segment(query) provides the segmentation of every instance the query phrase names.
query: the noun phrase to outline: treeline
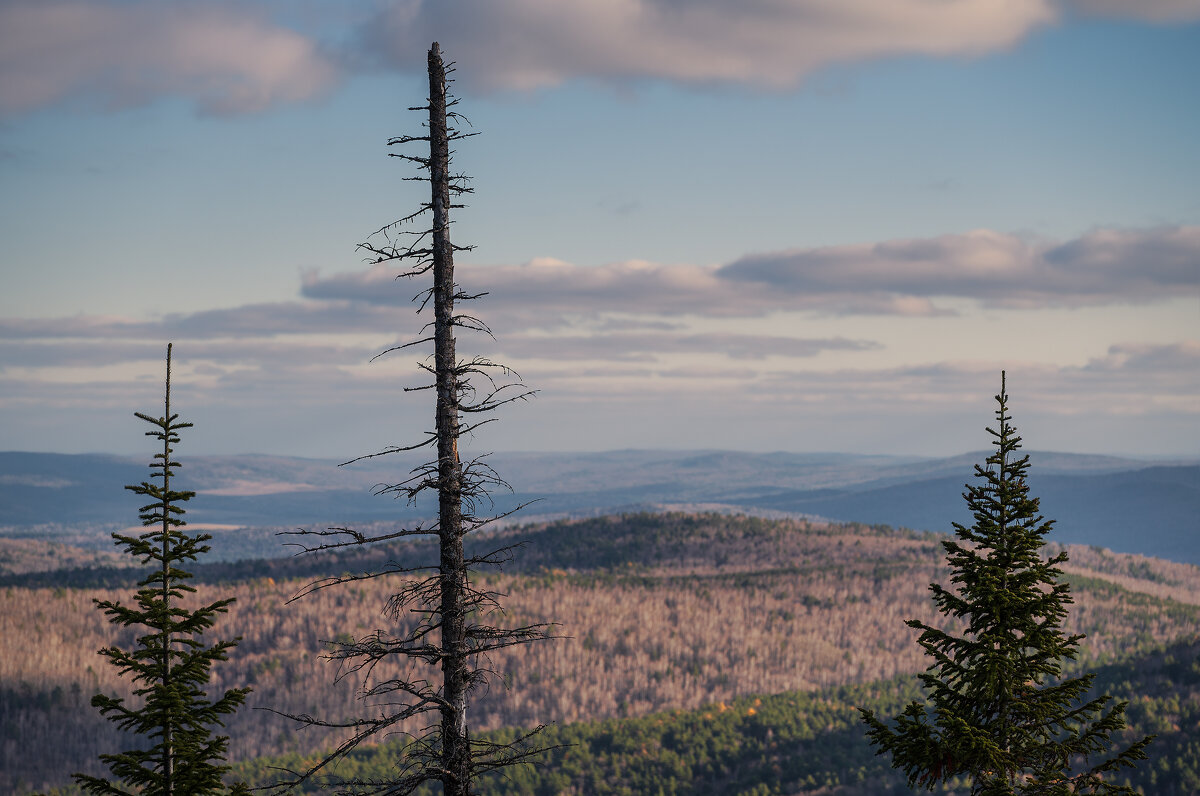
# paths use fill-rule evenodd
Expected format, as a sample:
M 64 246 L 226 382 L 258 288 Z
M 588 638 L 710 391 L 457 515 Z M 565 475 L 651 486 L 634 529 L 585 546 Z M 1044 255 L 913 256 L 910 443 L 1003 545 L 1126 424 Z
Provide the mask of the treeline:
M 937 558 L 936 534 L 893 529 L 888 526 L 765 519 L 751 516 L 711 514 L 694 515 L 675 512 L 656 514 L 643 513 L 517 526 L 491 534 L 468 537 L 467 554 L 483 554 L 505 545 L 514 545 L 512 557 L 501 566 L 504 572 L 521 575 L 559 569 L 572 572 L 623 572 L 662 569 L 689 572 L 748 570 L 832 561 L 861 563 L 865 555 L 880 560 L 902 548 L 907 558 L 928 553 Z M 311 579 L 427 563 L 436 553 L 436 544 L 430 539 L 319 553 L 237 561 L 196 563 L 191 569 L 196 583 L 233 584 L 267 578 L 275 580 Z M 99 589 L 133 588 L 144 572 L 131 566 L 72 566 L 50 571 L 32 571 L 0 575 L 0 587 Z M 857 548 L 839 553 L 820 540 L 853 537 Z M 358 529 L 367 534 L 383 534 L 395 526 L 374 522 Z M 277 540 L 282 552 L 295 537 L 280 535 Z M 805 557 L 817 552 L 823 557 L 818 562 Z M 876 540 L 864 548 L 864 540 Z
M 858 523 L 768 519 L 753 516 L 669 512 L 624 514 L 517 526 L 468 540 L 469 553 L 485 552 L 504 544 L 520 545 L 502 570 L 511 574 L 531 574 L 551 570 L 578 572 L 680 571 L 689 573 L 742 571 L 831 564 L 863 564 L 870 560 L 881 566 L 904 567 L 918 559 L 940 563 L 942 534 Z M 279 557 L 196 563 L 192 568 L 196 583 L 233 584 L 267 578 L 282 581 L 379 570 L 391 563 L 403 567 L 428 560 L 434 548 L 431 540 L 397 543 L 311 555 L 290 555 L 290 536 L 275 535 Z M 1159 596 L 1200 603 L 1200 567 L 1080 545 L 1070 545 L 1068 571 L 1101 575 L 1122 585 Z M 129 566 L 104 565 L 90 558 L 84 566 L 67 556 L 57 569 L 0 574 L 0 587 L 102 589 L 126 588 L 135 584 L 143 571 Z M 366 534 L 383 534 L 395 528 L 387 523 L 371 523 L 359 528 Z M 87 557 L 98 554 L 44 542 L 39 558 L 49 554 L 48 549 L 74 551 Z M 9 545 L 17 540 L 0 540 L 0 559 Z M 111 551 L 103 561 L 127 561 Z M 1063 548 L 1050 544 L 1049 554 Z
M 22 585 L 21 575 L 32 578 L 25 585 L 32 585 L 42 580 L 36 575 L 44 575 L 51 570 L 84 571 L 97 568 L 116 568 L 126 565 L 127 559 L 114 549 L 93 550 L 53 541 L 25 538 L 0 538 L 0 585 Z
M 853 536 L 857 539 L 878 537 L 875 553 L 893 549 L 900 540 L 930 542 L 921 549 L 933 551 L 937 534 L 894 530 L 888 526 L 766 519 L 742 515 L 670 513 L 630 514 L 517 526 L 467 539 L 468 554 L 484 553 L 506 544 L 518 545 L 503 570 L 510 573 L 530 573 L 548 569 L 576 571 L 617 571 L 638 568 L 667 567 L 674 570 L 754 569 L 780 565 L 817 549 L 812 540 L 824 537 Z M 191 568 L 196 583 L 233 583 L 270 577 L 276 580 L 323 577 L 347 572 L 377 571 L 391 564 L 401 567 L 429 561 L 437 546 L 433 540 L 425 539 L 324 552 L 318 555 L 290 555 L 288 544 L 297 538 L 282 533 L 276 537 L 280 557 L 224 562 L 199 562 Z M 122 588 L 136 584 L 142 570 L 128 566 L 74 566 L 69 561 L 55 571 L 31 571 L 0 576 L 0 586 L 91 588 Z M 395 529 L 387 523 L 370 523 L 357 528 L 365 534 L 383 534 Z
M 638 716 L 770 693 L 803 692 L 885 679 L 922 670 L 927 663 L 903 619 L 938 622 L 925 585 L 946 575 L 933 535 L 854 525 L 820 525 L 712 515 L 653 514 L 554 523 L 516 530 L 511 538 L 535 538 L 516 560 L 532 559 L 488 577 L 489 586 L 510 595 L 505 601 L 511 623 L 554 621 L 565 638 L 494 657 L 505 682 L 473 703 L 472 726 L 484 729 Z M 125 695 L 129 688 L 102 663 L 95 650 L 114 642 L 128 646 L 136 640 L 99 619 L 91 600 L 125 596 L 122 590 L 0 589 L 0 791 L 61 785 L 63 773 L 95 765 L 97 755 L 128 743 L 86 704 L 93 692 Z M 260 579 L 202 586 L 197 600 L 233 595 L 238 601 L 213 631 L 216 638 L 243 636 L 230 661 L 214 669 L 213 689 L 253 686 L 248 705 L 334 717 L 360 715 L 352 678 L 333 684 L 334 668 L 321 656 L 329 641 L 391 625 L 380 612 L 398 583 L 395 575 L 287 602 L 310 579 Z M 1070 626 L 1088 634 L 1083 653 L 1091 665 L 1200 632 L 1200 607 L 1125 589 L 1097 573 L 1071 575 L 1075 596 Z M 288 752 L 311 754 L 332 744 L 335 738 L 297 727 L 263 710 L 242 709 L 228 724 L 236 760 Z M 1184 579 L 1177 589 L 1200 587 L 1200 571 L 1193 567 L 1167 574 Z M 361 560 L 336 564 L 358 572 Z

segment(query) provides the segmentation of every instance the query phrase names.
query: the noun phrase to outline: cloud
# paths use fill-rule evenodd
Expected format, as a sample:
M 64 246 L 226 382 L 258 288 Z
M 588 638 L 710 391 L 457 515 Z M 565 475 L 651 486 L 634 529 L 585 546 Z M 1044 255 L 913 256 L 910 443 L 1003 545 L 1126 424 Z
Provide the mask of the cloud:
M 948 3 L 925 0 L 652 0 L 407 0 L 386 5 L 363 30 L 364 47 L 382 62 L 399 68 L 422 69 L 428 43 L 435 40 L 463 67 L 462 78 L 471 88 L 527 90 L 556 85 L 578 77 L 614 82 L 659 79 L 691 84 L 727 83 L 773 89 L 792 89 L 815 70 L 830 64 L 904 55 L 976 56 L 1009 48 L 1032 30 L 1054 21 L 1057 11 L 1050 0 L 956 0 Z
M 478 307 L 497 330 L 497 341 L 460 335 L 462 355 L 484 354 L 517 367 L 521 381 L 542 392 L 531 410 L 534 424 L 488 445 L 496 447 L 685 445 L 699 433 L 716 446 L 789 447 L 793 438 L 804 444 L 890 451 L 928 431 L 951 441 L 975 430 L 1003 367 L 1008 369 L 1014 394 L 1041 420 L 1030 428 L 1054 440 L 1057 419 L 1089 418 L 1084 441 L 1111 422 L 1124 450 L 1183 450 L 1200 408 L 1200 348 L 1194 324 L 1166 331 L 1147 320 L 1147 337 L 1095 325 L 1069 331 L 1088 339 L 1055 361 L 1030 334 L 1006 339 L 1016 321 L 1008 312 L 971 313 L 970 301 L 995 306 L 1054 308 L 1176 299 L 1200 294 L 1200 227 L 1096 231 L 1068 241 L 1029 240 L 992 231 L 758 254 L 721 266 L 629 262 L 587 267 L 546 258 L 521 265 L 460 265 L 463 289 L 492 291 Z M 427 403 L 402 400 L 402 389 L 421 385 L 426 376 L 412 365 L 428 347 L 366 365 L 387 343 L 412 339 L 429 317 L 414 315 L 410 299 L 421 285 L 394 280 L 395 267 L 382 265 L 350 273 L 305 276 L 301 299 L 144 319 L 103 316 L 0 320 L 0 412 L 16 446 L 59 435 L 61 410 L 87 417 L 91 436 L 69 443 L 86 449 L 121 448 L 112 424 L 159 395 L 164 344 L 174 339 L 178 390 L 212 434 L 213 450 L 282 450 L 315 453 L 323 443 L 349 454 L 376 447 L 381 426 L 403 443 L 428 425 Z M 943 302 L 961 316 L 913 323 L 900 319 L 811 317 L 815 314 L 944 313 Z M 980 345 L 929 346 L 929 335 L 962 335 Z M 1045 328 L 1075 322 L 1065 314 L 1041 316 Z M 1156 307 L 1129 311 L 1148 320 Z
M 489 290 L 485 305 L 488 318 L 499 318 L 510 328 L 556 328 L 583 319 L 619 315 L 664 318 L 694 315 L 715 318 L 754 317 L 776 312 L 808 310 L 835 314 L 932 316 L 948 312 L 935 302 L 942 297 L 973 299 L 989 306 L 1039 308 L 1144 302 L 1200 293 L 1200 227 L 1168 227 L 1138 230 L 1097 230 L 1067 242 L 1030 241 L 1013 235 L 986 230 L 928 238 L 791 250 L 749 255 L 725 266 L 671 265 L 635 261 L 584 267 L 545 257 L 520 265 L 458 267 L 459 280 L 469 289 Z M 395 266 L 383 263 L 368 270 L 327 276 L 307 275 L 302 294 L 313 299 L 350 301 L 370 305 L 407 305 L 413 291 L 394 286 Z
M 1008 371 L 1010 389 L 1022 406 L 1047 416 L 1147 417 L 1166 414 L 1196 418 L 1200 413 L 1200 341 L 1172 344 L 1122 342 L 1082 365 L 1059 365 L 1020 359 L 945 360 L 878 367 L 823 366 L 792 368 L 786 360 L 708 359 L 682 363 L 672 358 L 640 362 L 577 350 L 578 359 L 545 360 L 519 369 L 524 383 L 541 390 L 533 411 L 566 412 L 566 405 L 625 407 L 629 413 L 646 403 L 659 406 L 687 402 L 717 416 L 798 419 L 920 416 L 933 426 L 942 415 L 966 411 L 982 405 L 995 392 L 1001 368 Z M 220 368 L 215 374 L 199 373 L 193 363 L 220 352 L 202 351 L 178 362 L 174 382 L 192 409 L 246 412 L 248 418 L 320 409 L 326 418 L 383 417 L 402 409 L 424 422 L 427 406 L 420 400 L 401 399 L 401 388 L 421 383 L 423 377 L 406 364 L 403 374 L 387 368 L 348 370 L 343 365 L 362 363 L 356 351 L 313 356 L 300 342 L 280 354 L 261 351 L 249 340 L 241 353 L 229 351 L 230 361 L 250 367 Z M 79 383 L 43 378 L 0 379 L 0 410 L 112 409 L 123 417 L 161 393 L 161 362 L 154 361 L 146 379 L 89 377 Z M 820 348 L 832 341 L 808 341 Z M 1182 440 L 1196 437 L 1181 430 Z M 597 437 L 592 446 L 607 445 Z
M 689 333 L 652 328 L 642 331 L 607 331 L 602 328 L 564 335 L 517 333 L 493 342 L 481 337 L 471 341 L 471 353 L 510 363 L 531 361 L 608 363 L 613 362 L 657 363 L 672 355 L 720 357 L 744 362 L 765 360 L 769 358 L 808 359 L 830 351 L 850 352 L 878 350 L 881 345 L 869 340 L 855 340 L 838 337 L 813 339 L 788 336 L 715 332 Z M 367 363 L 386 346 L 374 347 L 357 342 L 337 343 L 344 335 L 324 334 L 315 337 L 234 335 L 234 339 L 211 340 L 189 335 L 175 335 L 174 363 L 194 375 L 222 379 L 241 378 L 240 368 L 305 371 L 320 367 L 351 367 Z M 89 334 L 80 326 L 80 337 L 64 339 L 0 339 L 0 373 L 16 368 L 32 371 L 45 368 L 66 369 L 96 369 L 127 363 L 161 363 L 165 345 L 140 339 Z M 405 361 L 421 357 L 427 350 L 416 348 L 397 352 Z M 159 330 L 154 336 L 170 337 Z
M 1085 14 L 1104 17 L 1132 19 L 1156 23 L 1184 23 L 1200 19 L 1200 5 L 1194 0 L 1070 0 L 1070 5 L 1075 9 Z
M 809 310 L 869 314 L 936 315 L 940 310 L 921 297 L 895 295 L 860 288 L 834 296 L 828 292 L 801 295 L 781 292 L 765 281 L 728 278 L 719 267 L 628 261 L 597 266 L 581 266 L 550 258 L 539 258 L 520 265 L 482 266 L 456 265 L 456 275 L 465 288 L 489 291 L 481 310 L 496 328 L 555 329 L 585 319 L 595 320 L 608 315 L 671 317 L 697 315 L 713 318 L 754 317 L 777 311 Z M 365 271 L 338 274 L 327 277 L 308 275 L 301 291 L 307 298 L 407 306 L 412 292 L 393 285 L 395 266 L 384 263 Z
M 215 362 L 226 366 L 247 365 L 266 367 L 306 367 L 316 365 L 350 365 L 365 362 L 377 352 L 364 346 L 340 345 L 307 341 L 283 341 L 256 339 L 252 337 L 231 341 L 207 341 L 188 338 L 186 344 L 175 346 L 172 360 L 182 366 L 195 365 L 203 370 L 206 366 L 198 363 Z M 165 344 L 101 338 L 60 341 L 0 341 L 0 371 L 6 368 L 93 368 L 132 362 L 161 362 L 165 356 Z M 225 372 L 207 366 L 214 375 Z
M 932 444 L 946 454 L 982 447 L 982 426 L 991 415 L 990 398 L 999 386 L 1001 369 L 1006 370 L 1013 408 L 1028 445 L 1053 450 L 1196 453 L 1196 421 L 1200 416 L 1200 369 L 1196 366 L 1197 342 L 1178 345 L 1122 343 L 1112 347 L 1119 356 L 1106 355 L 1081 366 L 1029 361 L 1018 353 L 1004 358 L 952 359 L 877 367 L 786 367 L 784 362 L 762 367 L 721 366 L 663 367 L 633 373 L 621 366 L 595 367 L 584 373 L 537 369 L 522 375 L 543 390 L 533 409 L 541 425 L 588 440 L 586 447 L 688 446 L 687 439 L 715 447 L 755 447 L 768 450 L 837 450 L 926 452 Z M 590 436 L 574 429 L 582 416 L 590 426 L 608 428 L 604 436 Z M 1141 352 L 1137 359 L 1122 356 L 1130 351 Z M 1192 362 L 1180 371 L 1175 364 Z
M 1089 361 L 1083 370 L 1090 372 L 1149 372 L 1176 373 L 1185 376 L 1200 385 L 1200 341 L 1186 341 L 1178 344 L 1139 344 L 1127 343 L 1110 346 L 1106 355 Z M 1200 390 L 1196 400 L 1200 403 Z
M 360 332 L 377 333 L 382 329 L 390 330 L 416 328 L 419 324 L 407 306 L 375 306 L 364 302 L 326 301 L 305 301 L 247 305 L 181 314 L 170 314 L 159 320 L 148 321 L 108 316 L 79 315 L 65 318 L 0 318 L 0 340 L 32 339 L 125 338 L 170 340 L 175 339 L 206 339 L 226 337 L 271 337 L 275 335 Z
M 397 0 L 364 6 L 289 13 L 312 29 L 337 39 L 352 29 L 348 43 L 323 48 L 310 34 L 270 19 L 277 3 L 188 0 L 0 0 L 0 116 L 22 113 L 65 100 L 82 99 L 108 109 L 143 105 L 167 97 L 184 98 L 204 114 L 241 114 L 321 96 L 337 85 L 345 72 L 380 68 L 423 73 L 428 44 L 436 39 L 463 68 L 460 77 L 469 91 L 534 90 L 582 78 L 622 86 L 649 79 L 689 85 L 731 85 L 770 90 L 793 90 L 815 71 L 830 65 L 899 56 L 975 57 L 1010 49 L 1034 31 L 1058 22 L 1064 12 L 1174 25 L 1200 19 L 1196 0 L 909 0 L 781 0 Z
M 0 372 L 12 367 L 33 368 L 60 367 L 102 367 L 124 362 L 159 359 L 164 357 L 165 347 L 154 344 L 120 341 L 104 341 L 100 343 L 81 343 L 75 340 L 70 343 L 14 342 L 0 342 Z
M 1022 431 L 1041 448 L 1194 453 L 1196 419 L 1200 411 L 1200 342 L 1192 340 L 1171 345 L 1119 342 L 1083 365 L 1061 365 L 988 352 L 976 360 L 920 361 L 921 352 L 910 350 L 887 360 L 853 358 L 872 345 L 863 341 L 729 333 L 666 333 L 615 333 L 614 339 L 544 335 L 535 346 L 531 335 L 518 335 L 512 345 L 523 382 L 540 391 L 536 402 L 516 406 L 477 443 L 485 449 L 663 447 L 714 447 L 956 453 L 973 446 L 961 440 L 977 438 L 1001 369 L 1006 367 Z M 198 423 L 197 443 L 208 452 L 268 451 L 304 455 L 352 455 L 384 445 L 410 443 L 430 424 L 429 401 L 401 392 L 424 381 L 407 356 L 389 365 L 362 366 L 370 349 L 314 337 L 177 342 L 174 389 L 187 419 Z M 10 447 L 66 446 L 73 450 L 128 450 L 138 437 L 129 415 L 161 399 L 161 346 L 121 340 L 0 342 L 0 363 L 20 359 L 22 368 L 0 369 L 0 410 Z M 503 338 L 497 349 L 511 350 Z
M 856 414 L 867 412 L 911 411 L 932 417 L 976 404 L 996 391 L 1001 370 L 1007 370 L 1009 390 L 1025 406 L 1036 406 L 1038 411 L 1060 417 L 1088 413 L 1113 416 L 1145 416 L 1168 412 L 1200 417 L 1200 343 L 1193 341 L 1176 344 L 1124 343 L 1113 345 L 1105 356 L 1095 358 L 1081 366 L 1052 364 L 1021 359 L 952 360 L 878 368 L 842 368 L 800 371 L 779 369 L 761 373 L 744 399 L 783 407 L 791 405 L 824 406 L 823 413 Z
M 1148 297 L 1159 295 L 1164 291 L 1195 289 L 1200 282 L 1200 226 L 1139 230 L 1096 230 L 1080 238 L 1044 251 L 1044 260 L 1060 279 L 1084 285 L 1097 293 L 1108 292 L 1119 284 L 1125 291 Z
M 488 290 L 479 306 L 461 305 L 467 313 L 477 309 L 497 333 L 497 344 L 478 338 L 472 346 L 495 352 L 498 359 L 543 360 L 649 361 L 664 355 L 714 354 L 744 360 L 766 357 L 807 358 L 826 351 L 870 351 L 873 342 L 838 338 L 811 339 L 730 329 L 731 321 L 800 312 L 848 316 L 940 316 L 970 299 L 989 307 L 1050 308 L 1146 303 L 1200 294 L 1200 226 L 1133 230 L 1097 230 L 1066 242 L 1032 241 L 992 231 L 748 255 L 722 267 L 632 261 L 587 267 L 545 257 L 520 265 L 458 265 L 458 278 L 467 291 Z M 304 276 L 301 300 L 224 308 L 143 320 L 106 316 L 0 319 L 0 367 L 81 367 L 158 359 L 167 340 L 189 343 L 183 357 L 265 365 L 305 349 L 308 362 L 361 362 L 390 341 L 403 342 L 417 337 L 430 315 L 415 315 L 412 300 L 420 285 L 395 280 L 396 266 L 385 263 L 355 272 Z
M 233 114 L 256 111 L 278 103 L 306 100 L 325 93 L 338 79 L 338 69 L 309 37 L 276 25 L 245 6 L 224 3 L 93 0 L 11 0 L 0 5 L 0 115 L 22 112 L 81 95 L 111 108 L 138 106 L 168 96 L 185 97 L 204 113 Z
M 501 357 L 521 359 L 587 361 L 652 361 L 665 354 L 682 354 L 719 355 L 738 360 L 762 360 L 768 357 L 812 358 L 824 351 L 862 351 L 878 349 L 880 345 L 872 341 L 839 338 L 809 339 L 772 335 L 753 335 L 730 333 L 682 334 L 667 332 L 657 332 L 650 334 L 522 335 L 506 336 L 495 345 Z
M 1066 243 L 1050 244 L 986 230 L 932 238 L 888 241 L 880 243 L 794 250 L 747 256 L 718 270 L 716 276 L 735 282 L 743 281 L 788 294 L 838 296 L 856 289 L 871 294 L 929 299 L 941 296 L 975 299 L 991 306 L 1016 307 L 1080 306 L 1158 300 L 1180 295 L 1200 293 L 1200 227 L 1176 227 L 1141 230 L 1098 230 Z

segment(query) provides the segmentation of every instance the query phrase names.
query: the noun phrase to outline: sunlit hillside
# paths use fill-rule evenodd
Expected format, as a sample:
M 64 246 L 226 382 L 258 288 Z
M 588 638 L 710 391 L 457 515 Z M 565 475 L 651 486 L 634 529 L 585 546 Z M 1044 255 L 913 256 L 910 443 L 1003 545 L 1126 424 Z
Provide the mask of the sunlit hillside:
M 506 571 L 486 575 L 489 586 L 507 594 L 505 623 L 555 622 L 559 638 L 493 657 L 498 679 L 471 709 L 478 730 L 635 717 L 784 693 L 800 694 L 881 681 L 923 669 L 926 664 L 904 619 L 938 620 L 925 587 L 945 576 L 938 536 L 889 528 L 717 515 L 638 514 L 515 528 L 479 544 L 528 540 Z M 234 760 L 320 751 L 337 740 L 255 707 L 341 719 L 369 710 L 357 700 L 354 676 L 335 684 L 336 668 L 320 656 L 330 641 L 397 626 L 382 612 L 400 575 L 325 590 L 288 602 L 320 573 L 357 572 L 389 560 L 411 564 L 426 551 L 412 543 L 358 556 L 296 558 L 203 568 L 197 600 L 233 594 L 239 600 L 215 630 L 216 637 L 242 636 L 231 660 L 214 668 L 213 688 L 251 685 L 249 703 L 229 723 Z M 115 632 L 92 605 L 93 598 L 128 598 L 129 588 L 26 587 L 17 581 L 0 591 L 0 725 L 3 729 L 0 788 L 19 792 L 64 784 L 72 770 L 97 771 L 96 756 L 126 742 L 86 704 L 96 690 L 126 695 L 129 689 L 94 652 L 106 643 L 132 644 L 132 636 Z M 1200 567 L 1075 547 L 1068 568 L 1075 599 L 1069 626 L 1087 635 L 1081 665 L 1099 666 L 1200 635 Z M 1185 706 L 1200 698 L 1194 691 L 1174 695 Z

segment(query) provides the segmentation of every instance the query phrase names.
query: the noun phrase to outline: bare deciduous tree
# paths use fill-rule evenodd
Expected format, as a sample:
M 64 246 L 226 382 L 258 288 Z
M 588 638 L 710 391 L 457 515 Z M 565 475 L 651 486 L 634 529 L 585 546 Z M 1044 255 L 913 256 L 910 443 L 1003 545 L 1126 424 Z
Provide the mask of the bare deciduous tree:
M 478 775 L 529 760 L 542 751 L 529 741 L 539 727 L 504 745 L 471 737 L 467 713 L 470 694 L 490 681 L 489 652 L 549 637 L 547 624 L 497 627 L 501 595 L 477 584 L 472 577 L 479 567 L 501 565 L 513 555 L 513 544 L 477 556 L 464 552 L 464 537 L 517 510 L 492 515 L 489 490 L 508 486 L 482 458 L 462 461 L 458 440 L 495 418 L 490 414 L 502 405 L 532 397 L 509 369 L 482 357 L 460 358 L 455 347 L 456 328 L 492 334 L 482 321 L 455 308 L 457 303 L 481 297 L 465 293 L 454 280 L 454 253 L 471 247 L 455 246 L 449 237 L 454 197 L 470 192 L 465 176 L 451 173 L 452 142 L 474 135 L 457 127 L 464 119 L 452 110 L 458 101 L 447 96 L 447 70 L 436 42 L 428 52 L 429 104 L 409 110 L 428 111 L 427 135 L 394 137 L 388 146 L 428 143 L 429 155 L 392 152 L 428 174 L 411 178 L 430 182 L 431 199 L 414 212 L 380 229 L 360 246 L 374 263 L 393 262 L 408 264 L 403 277 L 433 276 L 433 285 L 417 294 L 418 313 L 433 306 L 434 318 L 416 339 L 382 353 L 433 343 L 433 360 L 420 363 L 433 383 L 405 390 L 435 390 L 436 398 L 435 429 L 417 444 L 393 447 L 353 460 L 436 447 L 436 458 L 414 469 L 406 480 L 376 490 L 412 501 L 429 490 L 438 494 L 438 520 L 372 536 L 345 527 L 302 532 L 304 553 L 436 535 L 439 546 L 439 561 L 421 567 L 394 562 L 377 571 L 333 577 L 314 582 L 294 598 L 335 585 L 398 574 L 405 578 L 384 609 L 396 626 L 390 631 L 379 630 L 353 640 L 332 642 L 327 657 L 339 663 L 339 676 L 361 677 L 361 697 L 373 715 L 350 721 L 322 720 L 306 715 L 286 714 L 306 725 L 349 730 L 349 738 L 309 770 L 292 774 L 281 786 L 292 786 L 328 774 L 336 760 L 360 744 L 399 732 L 409 737 L 394 777 L 386 781 L 338 780 L 329 784 L 355 794 L 408 794 L 427 781 L 439 781 L 446 796 L 468 796 Z M 382 663 L 400 660 L 411 664 L 401 676 L 376 675 Z M 425 218 L 431 221 L 424 229 L 409 229 Z

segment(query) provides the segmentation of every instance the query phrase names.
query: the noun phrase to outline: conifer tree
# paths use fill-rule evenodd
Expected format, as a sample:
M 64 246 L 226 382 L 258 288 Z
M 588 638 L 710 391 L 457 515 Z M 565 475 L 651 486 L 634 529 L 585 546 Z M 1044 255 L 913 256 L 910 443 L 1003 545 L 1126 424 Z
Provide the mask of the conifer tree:
M 208 551 L 209 534 L 190 535 L 182 531 L 184 509 L 181 505 L 196 493 L 173 489 L 172 478 L 179 463 L 172 458 L 181 430 L 193 426 L 171 412 L 170 380 L 172 346 L 168 344 L 164 414 L 160 417 L 134 413 L 154 428 L 145 434 L 162 442 L 162 449 L 153 455 L 151 481 L 125 487 L 151 501 L 139 509 L 143 526 L 153 529 L 136 536 L 112 534 L 117 543 L 143 564 L 154 562 L 155 567 L 139 584 L 134 607 L 111 601 L 95 601 L 113 624 L 144 629 L 132 651 L 110 646 L 99 651 L 124 675 L 131 675 L 141 707 L 126 704 L 123 698 L 97 693 L 90 703 L 112 722 L 150 742 L 121 753 L 100 755 L 116 781 L 77 773 L 73 777 L 87 793 L 183 796 L 248 792 L 242 784 L 228 790 L 222 781 L 229 738 L 213 735 L 214 727 L 243 703 L 250 688 L 230 689 L 213 701 L 205 692 L 213 662 L 225 660 L 238 640 L 220 641 L 208 646 L 200 638 L 235 599 L 222 599 L 194 609 L 185 605 L 185 595 L 197 590 L 186 581 L 193 576 L 181 567 Z
M 997 397 L 997 429 L 987 428 L 996 449 L 974 472 L 978 482 L 963 493 L 975 520 L 971 528 L 954 523 L 956 539 L 943 542 L 951 572 L 951 588 L 929 585 L 939 611 L 963 627 L 958 634 L 911 619 L 906 624 L 921 631 L 919 642 L 933 662 L 921 678 L 929 705 L 911 702 L 891 727 L 865 708 L 860 710 L 878 754 L 891 753 L 894 768 L 903 769 L 911 786 L 929 788 L 961 775 L 971 779 L 971 794 L 1132 794 L 1137 791 L 1111 783 L 1106 777 L 1145 758 L 1150 736 L 1111 756 L 1112 735 L 1124 729 L 1126 702 L 1111 705 L 1109 694 L 1086 700 L 1095 675 L 1062 678 L 1063 661 L 1075 659 L 1082 635 L 1066 633 L 1063 626 L 1072 599 L 1060 567 L 1068 558 L 1064 551 L 1044 560 L 1041 552 L 1054 521 L 1043 518 L 1026 482 L 1030 457 L 1017 454 L 1021 440 L 1011 422 L 1003 372 L 1001 390 Z

